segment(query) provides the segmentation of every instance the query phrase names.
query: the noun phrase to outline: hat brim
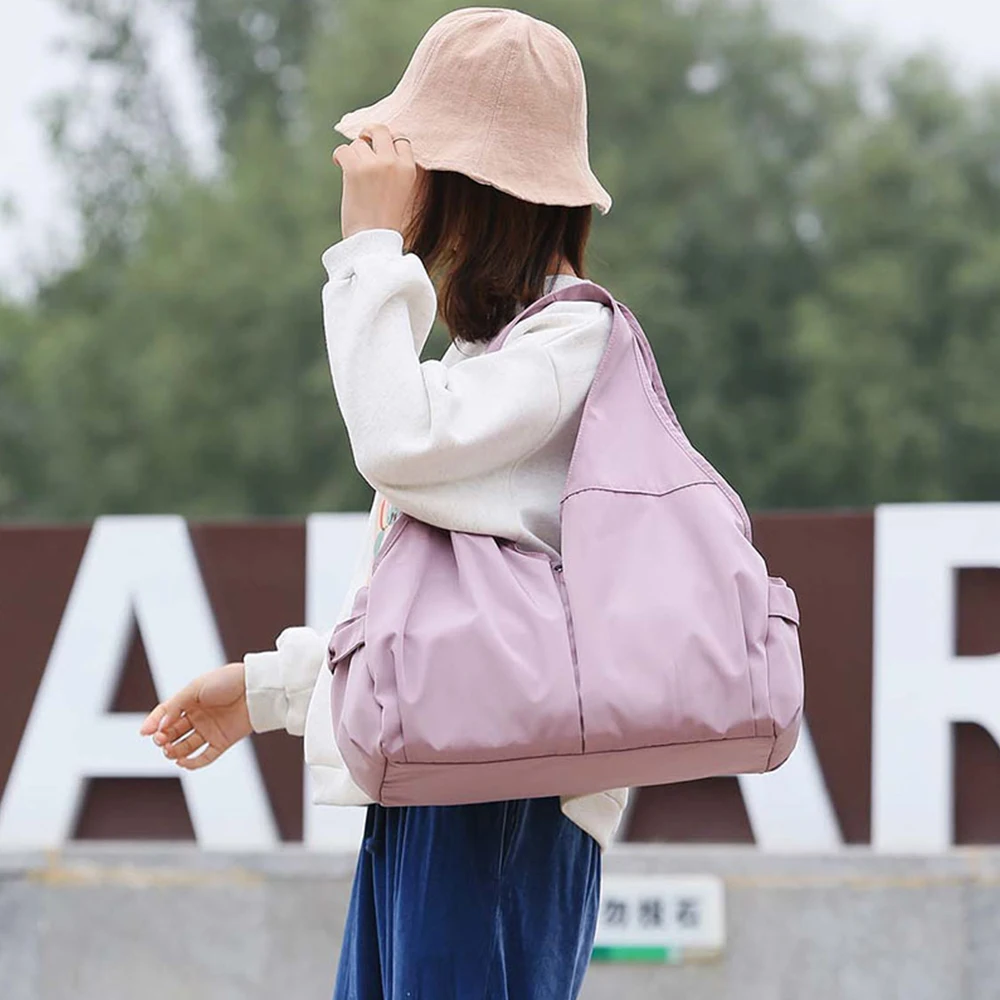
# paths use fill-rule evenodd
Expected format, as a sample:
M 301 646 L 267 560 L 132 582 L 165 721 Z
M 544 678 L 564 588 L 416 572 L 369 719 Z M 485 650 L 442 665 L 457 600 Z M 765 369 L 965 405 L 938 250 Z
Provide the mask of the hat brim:
M 456 172 L 522 200 L 538 204 L 572 207 L 592 205 L 604 216 L 610 211 L 613 199 L 587 164 L 580 185 L 575 185 L 576 190 L 557 193 L 544 191 L 539 188 L 528 190 L 522 184 L 505 182 L 504 178 L 485 174 L 465 157 L 449 157 L 444 151 L 431 148 L 419 121 L 415 117 L 406 114 L 407 109 L 393 92 L 374 104 L 344 114 L 333 128 L 351 141 L 356 140 L 366 128 L 376 123 L 385 125 L 394 133 L 406 136 L 410 141 L 415 163 L 427 170 L 444 170 Z

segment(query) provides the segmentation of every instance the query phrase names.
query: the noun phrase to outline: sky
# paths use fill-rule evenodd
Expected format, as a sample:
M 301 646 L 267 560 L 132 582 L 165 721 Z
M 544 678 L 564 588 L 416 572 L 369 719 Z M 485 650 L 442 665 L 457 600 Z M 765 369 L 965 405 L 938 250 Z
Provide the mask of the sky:
M 73 254 L 73 225 L 67 208 L 66 183 L 47 151 L 45 132 L 39 122 L 38 107 L 53 91 L 73 85 L 79 66 L 71 55 L 57 51 L 58 39 L 65 34 L 66 22 L 55 0 L 0 0 L 0 204 L 14 205 L 16 214 L 0 227 L 0 288 L 21 295 L 30 287 L 29 275 L 38 268 L 46 269 Z M 775 0 L 787 21 L 825 34 L 853 28 L 872 29 L 890 54 L 931 46 L 945 54 L 962 77 L 972 82 L 985 76 L 1000 77 L 1000 3 L 993 0 Z M 182 125 L 184 137 L 197 163 L 208 166 L 212 157 L 212 127 L 200 98 L 199 82 L 190 47 L 181 24 L 161 7 L 149 7 L 157 40 L 156 62 Z

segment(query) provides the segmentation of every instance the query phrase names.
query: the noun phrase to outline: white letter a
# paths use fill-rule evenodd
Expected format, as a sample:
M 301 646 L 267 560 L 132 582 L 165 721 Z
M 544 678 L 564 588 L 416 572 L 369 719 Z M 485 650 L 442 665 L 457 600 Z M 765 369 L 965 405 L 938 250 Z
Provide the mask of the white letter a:
M 142 715 L 109 712 L 127 654 L 133 618 L 138 623 L 158 698 L 167 697 L 200 673 L 223 664 L 224 655 L 185 522 L 179 517 L 106 517 L 94 524 L 0 807 L 0 848 L 43 849 L 58 847 L 72 836 L 86 780 L 91 777 L 180 776 L 199 845 L 216 849 L 267 849 L 277 844 L 275 823 L 250 743 L 236 745 L 207 770 L 188 774 L 169 762 L 151 742 L 137 735 Z

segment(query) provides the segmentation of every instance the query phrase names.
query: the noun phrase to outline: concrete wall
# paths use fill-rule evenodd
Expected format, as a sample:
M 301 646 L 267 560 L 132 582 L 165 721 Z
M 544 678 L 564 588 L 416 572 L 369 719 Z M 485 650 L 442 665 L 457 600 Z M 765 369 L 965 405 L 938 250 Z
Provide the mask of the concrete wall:
M 198 1000 L 322 1000 L 330 995 L 354 860 L 290 850 L 265 857 L 210 856 L 190 848 L 119 845 L 78 846 L 58 856 L 0 856 L 0 1000 L 176 1000 L 187 993 Z M 859 850 L 828 858 L 766 856 L 750 849 L 689 849 L 635 846 L 618 848 L 606 857 L 606 871 L 618 873 L 716 873 L 726 878 L 729 943 L 722 960 L 697 967 L 593 966 L 583 992 L 586 1000 L 661 998 L 713 1000 L 1000 1000 L 1000 852 L 965 850 L 936 858 L 885 859 Z

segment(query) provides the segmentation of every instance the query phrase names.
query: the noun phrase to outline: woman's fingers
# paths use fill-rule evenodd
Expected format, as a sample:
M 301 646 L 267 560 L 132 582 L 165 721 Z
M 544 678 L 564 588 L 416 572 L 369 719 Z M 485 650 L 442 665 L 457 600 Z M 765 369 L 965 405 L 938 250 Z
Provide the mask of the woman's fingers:
M 208 745 L 204 751 L 193 756 L 188 756 L 177 760 L 177 765 L 188 770 L 195 770 L 206 766 L 212 763 L 220 757 L 224 751 L 212 745 Z
M 157 732 L 161 720 L 165 711 L 165 706 L 161 703 L 154 708 L 147 716 L 140 727 L 140 735 L 149 736 Z
M 169 741 L 171 732 L 175 732 L 179 736 L 184 734 L 192 726 L 182 721 L 187 711 L 197 705 L 198 700 L 196 683 L 192 683 L 167 700 L 156 707 L 147 717 L 140 729 L 140 734 L 153 736 L 155 742 L 159 745 Z
M 334 162 L 344 170 L 356 162 L 355 151 L 352 144 L 342 144 L 334 149 L 332 156 Z
M 366 128 L 361 134 L 361 138 L 367 138 L 377 157 L 388 161 L 398 159 L 409 165 L 414 165 L 412 149 L 409 139 L 405 137 L 394 137 L 389 128 L 382 124 L 376 124 Z
M 341 232 L 345 239 L 365 230 L 386 229 L 404 232 L 411 210 L 417 177 L 416 168 L 408 142 L 401 140 L 394 142 L 392 134 L 385 125 L 375 124 L 365 129 L 346 151 L 339 147 L 333 156 L 344 172 L 341 211 Z
M 179 741 L 171 743 L 163 748 L 164 755 L 169 758 L 179 760 L 187 757 L 205 745 L 207 740 L 195 731 Z
M 190 769 L 200 768 L 214 762 L 230 745 L 252 732 L 245 696 L 245 671 L 242 663 L 233 663 L 201 675 L 176 694 L 158 705 L 143 721 L 140 731 L 162 749 L 166 757 Z
M 362 138 L 369 137 L 375 154 L 380 157 L 390 157 L 394 155 L 393 138 L 389 128 L 382 124 L 374 124 L 366 128 L 361 134 Z
M 377 162 L 378 156 L 369 142 L 363 136 L 359 136 L 351 145 L 351 150 L 354 155 L 356 163 L 360 166 L 373 164 Z
M 189 717 L 185 714 L 175 721 L 164 726 L 153 733 L 153 742 L 162 747 L 169 743 L 173 743 L 193 730 L 194 726 Z
M 402 137 L 398 137 L 393 140 L 394 149 L 400 161 L 410 168 L 415 168 L 415 163 L 411 142 L 408 138 Z
M 178 701 L 179 696 L 175 695 L 174 697 L 156 706 L 145 719 L 140 728 L 140 734 L 156 738 L 162 735 L 168 735 L 170 730 L 178 725 L 183 718 L 184 704 Z M 188 725 L 176 734 L 181 735 L 192 727 Z

